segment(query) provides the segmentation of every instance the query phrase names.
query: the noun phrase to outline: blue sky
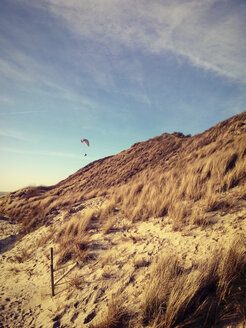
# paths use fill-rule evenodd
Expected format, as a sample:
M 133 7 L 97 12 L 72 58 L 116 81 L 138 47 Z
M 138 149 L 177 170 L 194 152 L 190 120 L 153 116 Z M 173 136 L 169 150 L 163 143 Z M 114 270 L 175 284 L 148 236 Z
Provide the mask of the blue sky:
M 228 0 L 90 0 L 1 0 L 0 11 L 0 191 L 10 191 L 31 185 L 51 185 L 65 178 L 90 162 L 100 158 L 118 153 L 139 141 L 143 141 L 166 132 L 180 131 L 194 135 L 207 129 L 219 122 L 245 110 L 246 91 L 246 1 Z M 81 138 L 88 138 L 91 144 L 89 148 L 79 142 Z

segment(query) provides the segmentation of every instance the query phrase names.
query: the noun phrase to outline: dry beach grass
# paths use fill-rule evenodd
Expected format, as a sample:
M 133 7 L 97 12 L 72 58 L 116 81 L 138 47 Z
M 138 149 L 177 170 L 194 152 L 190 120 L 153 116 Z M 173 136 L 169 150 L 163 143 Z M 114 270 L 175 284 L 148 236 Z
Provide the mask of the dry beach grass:
M 148 323 L 151 322 L 153 327 L 198 327 L 202 325 L 205 327 L 217 327 L 229 322 L 239 320 L 245 317 L 245 308 L 243 304 L 245 300 L 245 276 L 246 272 L 245 241 L 245 235 L 241 239 L 234 241 L 223 253 L 217 250 L 207 262 L 203 261 L 194 265 L 188 269 L 183 268 L 175 253 L 161 258 L 155 266 L 151 275 L 151 282 L 146 294 L 144 302 L 143 315 L 143 321 Z

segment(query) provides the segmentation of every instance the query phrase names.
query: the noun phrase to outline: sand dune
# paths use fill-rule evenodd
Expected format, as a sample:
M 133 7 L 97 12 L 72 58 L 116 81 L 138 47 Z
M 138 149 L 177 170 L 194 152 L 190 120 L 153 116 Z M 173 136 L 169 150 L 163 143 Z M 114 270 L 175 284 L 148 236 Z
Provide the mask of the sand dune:
M 136 328 L 242 327 L 246 325 L 245 273 L 246 269 L 246 164 L 246 112 L 227 120 L 196 136 L 185 136 L 181 133 L 166 134 L 135 144 L 129 149 L 118 154 L 92 163 L 54 186 L 25 188 L 0 197 L 0 302 L 0 327 L 40 327 Z M 51 273 L 50 269 L 51 249 L 54 248 L 54 266 L 55 296 L 51 296 Z

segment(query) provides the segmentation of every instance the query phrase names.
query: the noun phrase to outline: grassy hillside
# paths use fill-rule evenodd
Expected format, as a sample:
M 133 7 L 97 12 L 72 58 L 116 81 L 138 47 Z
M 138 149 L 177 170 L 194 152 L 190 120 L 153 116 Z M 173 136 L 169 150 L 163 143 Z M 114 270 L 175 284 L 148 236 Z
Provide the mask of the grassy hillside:
M 246 175 L 245 157 L 246 153 L 246 111 L 217 125 L 203 133 L 188 138 L 180 133 L 169 134 L 165 133 L 147 141 L 135 144 L 129 149 L 114 156 L 95 161 L 56 185 L 49 187 L 30 187 L 9 194 L 4 197 L 0 206 L 0 212 L 23 224 L 23 232 L 27 232 L 47 222 L 62 208 L 68 208 L 86 199 L 104 195 L 109 199 L 107 213 L 117 207 L 131 220 L 145 220 L 153 216 L 157 217 L 168 215 L 173 218 L 174 229 L 178 228 L 188 220 L 200 224 L 206 224 L 204 213 L 216 210 L 226 211 L 231 210 L 236 206 L 237 202 L 246 197 L 245 185 Z
M 1 196 L 0 213 L 20 224 L 21 237 L 16 246 L 12 243 L 7 255 L 0 259 L 0 268 L 3 273 L 1 292 L 3 303 L 3 315 L 0 319 L 10 327 L 34 325 L 45 327 L 130 328 L 244 327 L 246 320 L 246 287 L 245 283 L 246 269 L 246 225 L 246 111 L 225 121 L 200 134 L 193 136 L 185 136 L 181 133 L 165 134 L 146 141 L 138 143 L 116 155 L 93 162 L 54 186 L 26 188 Z M 68 280 L 56 285 L 56 296 L 50 302 L 50 290 L 46 290 L 50 280 L 49 264 L 50 247 L 54 248 L 56 279 L 60 282 L 59 269 L 73 268 Z M 0 226 L 1 241 L 6 251 L 8 241 L 12 242 L 14 226 L 4 220 Z M 37 301 L 36 293 L 40 293 L 41 301 Z M 6 303 L 12 297 L 12 302 Z

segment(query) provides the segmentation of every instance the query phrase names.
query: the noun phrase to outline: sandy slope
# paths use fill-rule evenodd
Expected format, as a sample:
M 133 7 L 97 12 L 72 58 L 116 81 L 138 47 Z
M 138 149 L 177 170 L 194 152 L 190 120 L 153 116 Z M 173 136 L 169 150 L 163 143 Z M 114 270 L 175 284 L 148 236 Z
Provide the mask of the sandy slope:
M 4 220 L 0 220 L 1 240 L 9 241 L 9 250 L 5 244 L 1 243 L 0 266 L 0 327 L 91 327 L 105 315 L 109 303 L 113 300 L 119 300 L 135 314 L 132 320 L 132 327 L 141 327 L 138 320 L 135 321 L 140 310 L 143 294 L 147 287 L 151 265 L 163 253 L 172 254 L 176 253 L 183 261 L 185 266 L 189 267 L 198 261 L 203 261 L 211 255 L 213 249 L 226 247 L 233 237 L 240 238 L 246 231 L 246 207 L 245 202 L 240 205 L 237 213 L 224 214 L 210 213 L 210 224 L 206 227 L 187 226 L 181 231 L 174 232 L 168 218 L 151 219 L 146 222 L 138 222 L 133 225 L 124 218 L 119 216 L 117 222 L 109 234 L 103 234 L 99 226 L 95 225 L 89 232 L 91 240 L 90 247 L 90 260 L 84 264 L 79 262 L 77 266 L 71 261 L 55 272 L 55 282 L 67 272 L 71 271 L 55 286 L 55 296 L 51 298 L 50 275 L 50 247 L 54 247 L 55 253 L 55 259 L 57 259 L 57 245 L 53 243 L 52 236 L 56 228 L 64 219 L 69 220 L 65 212 L 61 212 L 55 217 L 52 225 L 48 227 L 42 227 L 36 231 L 29 234 L 13 244 L 13 239 L 6 239 L 10 236 L 15 234 L 17 227 Z M 102 200 L 89 203 L 86 207 L 98 207 Z

